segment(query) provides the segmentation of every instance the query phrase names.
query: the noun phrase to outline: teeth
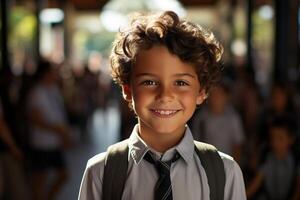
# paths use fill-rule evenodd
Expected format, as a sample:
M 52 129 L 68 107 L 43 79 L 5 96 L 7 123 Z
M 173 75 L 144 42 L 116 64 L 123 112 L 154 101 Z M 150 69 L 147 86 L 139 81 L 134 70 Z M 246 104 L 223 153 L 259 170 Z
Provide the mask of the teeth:
M 156 110 L 154 111 L 162 115 L 170 115 L 178 111 L 174 110 Z

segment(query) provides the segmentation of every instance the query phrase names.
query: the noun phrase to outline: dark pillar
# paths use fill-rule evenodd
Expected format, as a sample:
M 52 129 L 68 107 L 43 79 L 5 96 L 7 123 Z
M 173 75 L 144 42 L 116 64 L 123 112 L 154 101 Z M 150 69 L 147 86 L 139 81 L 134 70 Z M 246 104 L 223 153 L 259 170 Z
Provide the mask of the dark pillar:
M 10 81 L 10 77 L 11 77 L 9 61 L 8 44 L 7 45 L 8 39 L 8 3 L 10 3 L 6 0 L 2 1 L 0 1 L 1 5 L 1 21 L 2 25 L 1 32 L 1 58 L 0 79 L 0 94 L 4 108 L 9 104 L 8 90 L 8 86 Z
M 40 58 L 40 23 L 41 23 L 39 19 L 39 17 L 40 13 L 43 8 L 45 3 L 44 0 L 36 0 L 36 18 L 37 22 L 36 33 L 36 42 L 35 40 L 36 44 L 36 60 L 39 60 Z
M 252 35 L 253 31 L 252 18 L 253 6 L 253 2 L 252 0 L 248 0 L 247 3 L 247 71 L 253 74 L 254 73 L 253 66 L 252 49 Z
M 8 38 L 7 39 L 8 33 L 8 14 L 7 10 L 8 8 L 8 4 L 7 0 L 2 0 L 1 3 L 1 21 L 2 25 L 1 32 L 1 58 L 2 56 L 1 62 L 2 60 L 1 67 L 1 74 L 5 73 L 3 72 L 9 70 L 9 65 L 8 48 L 7 44 Z
M 69 11 L 70 7 L 69 9 L 69 3 L 67 1 L 63 1 L 62 4 L 62 9 L 64 12 L 63 26 L 64 36 L 64 58 L 66 61 L 69 57 L 69 53 L 70 51 L 69 52 L 70 48 L 69 50 L 70 44 L 70 39 L 68 23 Z
M 289 1 L 275 0 L 275 52 L 274 67 L 273 76 L 274 80 L 281 81 L 285 81 L 287 78 L 286 69 L 287 65 L 288 51 L 288 41 L 289 33 L 288 35 L 289 29 L 289 8 Z
M 299 1 L 287 1 L 275 0 L 275 24 L 276 28 L 275 37 L 275 53 L 274 74 L 274 79 L 276 80 L 288 82 L 295 82 L 299 77 L 298 69 L 299 61 L 299 55 L 298 16 Z
M 5 118 L 7 122 L 9 127 L 10 127 L 12 122 L 13 122 L 13 114 L 14 108 L 9 95 L 9 91 L 10 85 L 13 79 L 12 73 L 11 72 L 9 55 L 8 46 L 8 31 L 9 33 L 8 26 L 8 13 L 10 0 L 1 0 L 1 18 L 2 22 L 1 35 L 1 47 L 2 61 L 1 65 L 2 65 L 0 73 L 0 98 L 2 102 L 4 113 L 4 118 Z

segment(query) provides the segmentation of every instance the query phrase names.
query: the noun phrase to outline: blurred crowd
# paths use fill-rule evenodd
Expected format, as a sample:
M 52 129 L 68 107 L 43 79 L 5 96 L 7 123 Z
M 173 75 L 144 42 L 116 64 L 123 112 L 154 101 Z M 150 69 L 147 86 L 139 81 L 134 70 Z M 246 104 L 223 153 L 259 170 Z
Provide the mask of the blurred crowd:
M 95 110 L 100 109 L 104 111 L 110 106 L 117 106 L 120 112 L 121 124 L 119 134 L 120 140 L 128 137 L 135 122 L 135 117 L 122 98 L 120 90 L 112 81 L 109 76 L 109 71 L 107 66 L 97 70 L 85 66 L 81 68 L 72 67 L 65 63 L 59 64 L 54 64 L 42 59 L 38 64 L 36 72 L 32 75 L 25 74 L 21 76 L 5 75 L 5 79 L 2 83 L 0 105 L 0 199 L 23 200 L 29 199 L 38 200 L 54 199 L 69 178 L 68 168 L 63 154 L 71 148 L 76 148 L 79 143 L 89 140 L 89 122 Z M 244 175 L 248 199 L 259 200 L 293 200 L 300 199 L 300 167 L 299 163 L 300 147 L 299 143 L 300 135 L 299 123 L 300 105 L 300 97 L 299 88 L 281 81 L 272 82 L 267 93 L 263 93 L 251 73 L 243 73 L 243 75 L 232 78 L 225 76 L 217 87 L 213 88 L 209 93 L 209 97 L 205 103 L 197 109 L 195 114 L 189 123 L 195 139 L 213 144 L 221 151 L 230 154 L 240 165 Z
M 293 200 L 300 199 L 300 172 L 299 157 L 300 153 L 299 138 L 299 106 L 297 109 L 297 93 L 293 93 L 295 88 L 290 88 L 285 83 L 279 82 L 273 82 L 269 93 L 264 99 L 260 93 L 257 85 L 250 79 L 245 79 L 246 82 L 240 83 L 224 78 L 219 85 L 210 92 L 210 96 L 206 105 L 198 109 L 192 120 L 191 125 L 195 138 L 198 140 L 214 144 L 219 150 L 232 156 L 240 165 L 242 169 L 246 185 L 247 199 L 252 200 Z
M 0 199 L 7 199 L 11 200 L 18 199 L 30 199 L 39 200 L 54 199 L 62 189 L 69 177 L 68 168 L 65 157 L 65 152 L 72 148 L 76 148 L 79 142 L 86 142 L 89 138 L 89 124 L 94 112 L 98 109 L 105 111 L 107 107 L 120 101 L 121 96 L 119 90 L 112 82 L 107 71 L 103 70 L 94 70 L 86 66 L 79 69 L 68 66 L 64 63 L 58 65 L 45 60 L 40 60 L 37 65 L 36 71 L 33 75 L 25 74 L 21 76 L 15 76 L 11 74 L 4 74 L 5 79 L 1 86 L 0 111 Z

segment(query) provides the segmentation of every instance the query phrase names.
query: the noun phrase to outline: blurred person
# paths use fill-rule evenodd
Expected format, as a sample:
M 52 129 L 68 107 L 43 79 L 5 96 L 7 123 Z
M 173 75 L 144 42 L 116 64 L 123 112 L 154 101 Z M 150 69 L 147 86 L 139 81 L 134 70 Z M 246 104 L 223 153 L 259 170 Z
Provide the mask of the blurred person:
M 89 70 L 94 74 L 96 78 L 95 83 L 95 89 L 97 89 L 97 92 L 93 91 L 95 96 L 93 97 L 95 97 L 94 102 L 95 100 L 96 109 L 100 109 L 104 111 L 108 108 L 111 98 L 110 98 L 113 93 L 112 92 L 112 86 L 113 82 L 110 76 L 110 74 L 108 64 L 106 60 L 102 55 L 101 53 L 97 52 L 93 52 L 90 56 L 88 66 Z
M 229 80 L 222 80 L 220 84 L 211 90 L 209 96 L 208 101 L 208 105 L 201 110 L 196 113 L 192 121 L 192 128 L 194 136 L 197 140 L 206 142 L 212 144 L 217 147 L 221 151 L 230 155 L 234 157 L 237 162 L 239 162 L 241 158 L 241 149 L 243 144 L 244 138 L 244 133 L 240 116 L 239 115 L 231 104 L 230 99 L 230 87 Z
M 86 132 L 88 116 L 88 105 L 86 92 L 83 84 L 84 68 L 83 66 L 70 65 L 66 63 L 63 66 L 65 75 L 62 80 L 62 91 L 64 98 L 65 102 L 65 107 L 67 111 L 68 115 L 68 119 L 70 124 L 72 128 L 77 130 L 77 136 L 80 141 L 84 141 L 86 136 L 87 136 Z
M 32 179 L 33 183 L 32 187 L 34 200 L 46 200 L 54 199 L 63 186 L 67 179 L 68 175 L 64 153 L 65 149 L 71 147 L 71 130 L 67 122 L 63 99 L 57 84 L 58 82 L 58 71 L 50 62 L 43 60 L 39 62 L 36 77 L 36 81 L 35 85 L 30 92 L 28 100 L 28 113 L 30 121 L 30 127 L 31 133 L 30 137 L 31 155 L 32 160 L 31 161 Z M 53 172 L 54 176 L 53 180 L 49 178 L 50 172 Z
M 92 127 L 93 115 L 97 107 L 98 101 L 97 103 L 98 96 L 101 94 L 97 94 L 98 90 L 98 75 L 95 71 L 91 71 L 87 64 L 83 66 L 83 72 L 82 76 L 78 77 L 77 78 L 76 82 L 79 87 L 75 89 L 77 94 L 80 99 L 81 97 L 82 108 L 84 112 L 85 119 L 81 116 L 83 120 L 83 125 L 87 127 L 85 133 L 83 133 L 82 137 L 85 141 L 86 140 L 90 139 L 90 134 Z
M 242 73 L 240 72 L 241 73 L 239 78 L 235 84 L 235 88 L 233 92 L 233 100 L 235 105 L 241 116 L 245 133 L 247 137 L 250 137 L 254 135 L 257 135 L 259 123 L 258 119 L 261 114 L 262 110 L 262 108 L 261 104 L 263 103 L 262 100 L 260 92 L 257 84 L 254 79 L 254 78 L 250 73 L 250 75 L 245 73 L 247 72 Z
M 258 86 L 252 76 L 245 73 L 235 85 L 238 85 L 235 91 L 236 97 L 236 105 L 241 117 L 245 133 L 245 142 L 242 149 L 242 157 L 241 161 L 242 169 L 246 183 L 253 178 L 257 169 L 259 162 L 259 154 L 262 148 L 259 144 L 259 120 L 263 110 L 262 104 L 262 100 Z
M 295 157 L 293 153 L 292 148 L 294 143 L 295 137 L 291 128 L 290 122 L 288 118 L 281 117 L 277 117 L 270 122 L 268 130 L 269 136 L 270 151 L 267 154 L 266 160 L 262 163 L 256 175 L 247 187 L 247 195 L 248 199 L 271 200 L 299 200 L 300 185 L 300 167 L 299 163 Z
M 281 82 L 274 82 L 272 86 L 270 95 L 267 100 L 267 104 L 265 109 L 262 113 L 259 124 L 259 134 L 258 136 L 259 140 L 258 145 L 263 146 L 260 154 L 260 160 L 264 160 L 266 153 L 269 150 L 267 149 L 270 145 L 268 143 L 268 124 L 273 120 L 277 118 L 285 118 L 289 121 L 291 126 L 296 132 L 299 130 L 297 122 L 298 116 L 294 105 L 292 101 L 292 98 L 289 92 L 286 84 Z
M 24 160 L 24 156 L 23 152 L 19 147 L 14 140 L 5 120 L 1 102 L 0 98 L 0 199 L 20 200 L 24 200 L 29 199 L 28 189 L 26 186 L 26 181 L 23 162 Z

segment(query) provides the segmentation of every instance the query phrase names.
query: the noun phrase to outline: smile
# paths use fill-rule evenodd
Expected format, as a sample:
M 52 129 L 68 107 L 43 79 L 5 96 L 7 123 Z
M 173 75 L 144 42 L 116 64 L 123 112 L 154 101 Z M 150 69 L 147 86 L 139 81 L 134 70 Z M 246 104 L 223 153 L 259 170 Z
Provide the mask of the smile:
M 171 116 L 178 112 L 178 110 L 162 110 L 152 109 L 151 111 L 155 113 L 156 115 L 163 116 Z

